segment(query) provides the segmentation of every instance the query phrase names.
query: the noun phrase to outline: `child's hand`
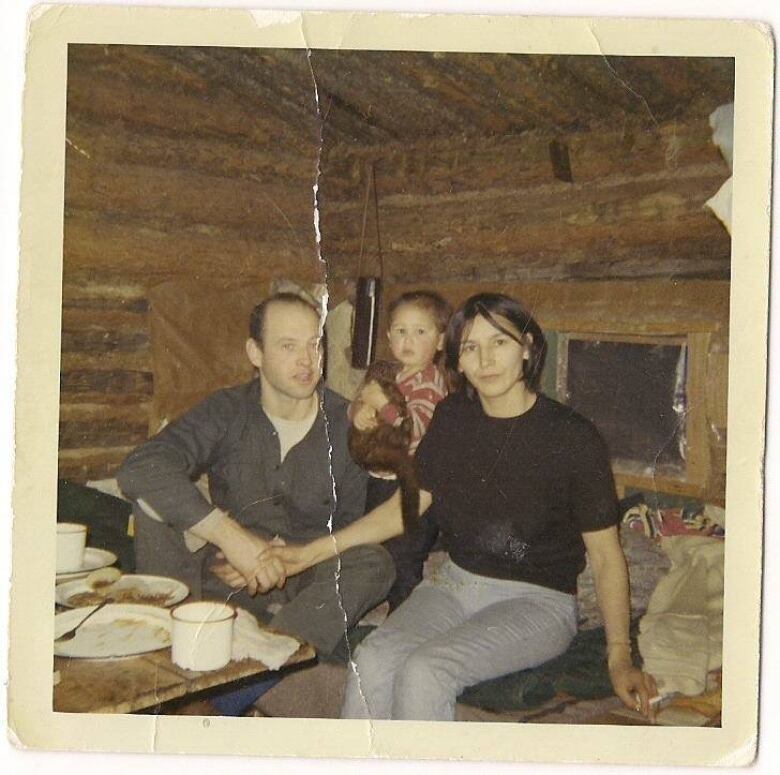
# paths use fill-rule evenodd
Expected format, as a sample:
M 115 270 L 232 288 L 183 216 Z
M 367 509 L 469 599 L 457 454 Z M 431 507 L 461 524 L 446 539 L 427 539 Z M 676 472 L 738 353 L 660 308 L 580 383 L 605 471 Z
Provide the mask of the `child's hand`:
M 352 421 L 355 428 L 361 431 L 371 430 L 377 426 L 378 422 L 376 411 L 371 407 L 361 401 L 357 403 L 357 408 L 353 414 Z
M 362 402 L 370 407 L 377 412 L 381 411 L 389 402 L 384 392 L 377 382 L 372 381 L 365 385 L 362 390 L 359 397 Z

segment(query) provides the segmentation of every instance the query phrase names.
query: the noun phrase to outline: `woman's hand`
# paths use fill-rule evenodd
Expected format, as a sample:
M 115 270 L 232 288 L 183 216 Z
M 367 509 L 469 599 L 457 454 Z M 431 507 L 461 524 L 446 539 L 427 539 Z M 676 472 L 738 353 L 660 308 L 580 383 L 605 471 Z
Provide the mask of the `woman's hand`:
M 268 557 L 280 562 L 284 568 L 286 577 L 296 575 L 311 567 L 326 558 L 318 556 L 321 552 L 317 552 L 318 540 L 307 544 L 295 545 L 282 545 L 272 544 L 262 557 Z
M 630 660 L 622 660 L 609 666 L 610 677 L 615 693 L 628 708 L 639 712 L 651 721 L 655 721 L 656 707 L 649 701 L 657 695 L 657 686 L 654 678 L 631 664 Z

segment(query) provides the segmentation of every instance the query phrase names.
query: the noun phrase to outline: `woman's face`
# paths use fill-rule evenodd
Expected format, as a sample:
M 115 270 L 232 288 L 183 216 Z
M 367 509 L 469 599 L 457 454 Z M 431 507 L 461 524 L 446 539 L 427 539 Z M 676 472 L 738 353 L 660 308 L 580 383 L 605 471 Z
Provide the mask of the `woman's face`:
M 470 327 L 464 331 L 459 358 L 459 369 L 474 388 L 483 401 L 496 401 L 517 392 L 524 393 L 526 389 L 523 380 L 523 363 L 529 356 L 529 348 L 496 328 L 485 317 L 477 316 Z M 522 339 L 521 335 L 507 319 L 495 314 L 495 320 L 502 326 L 516 335 L 518 339 Z

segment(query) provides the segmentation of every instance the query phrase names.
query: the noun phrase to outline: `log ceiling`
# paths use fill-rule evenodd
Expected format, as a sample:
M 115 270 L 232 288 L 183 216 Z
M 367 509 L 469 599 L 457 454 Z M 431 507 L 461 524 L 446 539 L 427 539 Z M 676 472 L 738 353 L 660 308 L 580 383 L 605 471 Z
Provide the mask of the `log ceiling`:
M 308 59 L 304 50 L 231 48 L 71 45 L 69 77 L 69 112 L 101 121 L 113 118 L 132 128 L 179 134 L 182 114 L 188 116 L 187 138 L 229 140 L 250 145 L 282 141 L 304 147 L 317 142 L 319 127 L 312 83 L 316 81 L 327 141 L 368 144 L 436 137 L 516 135 L 539 130 L 555 134 L 629 125 L 650 128 L 692 115 L 707 116 L 716 106 L 733 99 L 733 60 L 705 58 L 629 57 L 314 50 Z M 115 100 L 117 85 L 132 82 L 133 90 L 120 104 Z
M 317 51 L 312 58 L 323 105 L 334 113 L 333 142 L 361 140 L 344 132 L 334 117 L 349 113 L 373 129 L 379 140 L 408 140 L 433 137 L 515 135 L 541 130 L 552 134 L 585 131 L 628 124 L 650 127 L 697 112 L 705 115 L 720 104 L 731 100 L 734 65 L 724 60 L 703 59 L 695 60 L 630 57 L 565 56 L 398 52 L 357 52 Z
M 730 246 L 727 233 L 703 204 L 730 174 L 712 141 L 707 117 L 719 105 L 733 100 L 733 61 L 725 59 L 660 58 L 353 51 L 188 47 L 70 45 L 68 54 L 62 351 L 61 474 L 83 479 L 108 474 L 145 434 L 152 391 L 148 314 L 148 288 L 170 279 L 234 280 L 288 276 L 307 281 L 322 277 L 314 224 L 314 183 L 319 185 L 321 249 L 331 279 L 351 279 L 358 268 L 367 169 L 375 164 L 383 252 L 388 282 L 571 280 L 686 277 L 728 279 Z M 551 140 L 566 147 L 572 181 L 556 179 L 550 155 Z M 376 229 L 369 213 L 364 266 L 376 266 Z

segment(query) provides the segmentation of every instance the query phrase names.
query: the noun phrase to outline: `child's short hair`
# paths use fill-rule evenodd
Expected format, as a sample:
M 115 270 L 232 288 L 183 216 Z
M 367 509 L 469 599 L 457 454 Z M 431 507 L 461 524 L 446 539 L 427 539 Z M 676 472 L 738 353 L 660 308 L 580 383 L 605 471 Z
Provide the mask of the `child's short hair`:
M 439 333 L 445 332 L 453 309 L 442 296 L 435 292 L 427 290 L 405 292 L 398 297 L 388 307 L 388 321 L 392 321 L 395 312 L 402 306 L 408 305 L 417 307 L 428 312 L 432 317 Z

